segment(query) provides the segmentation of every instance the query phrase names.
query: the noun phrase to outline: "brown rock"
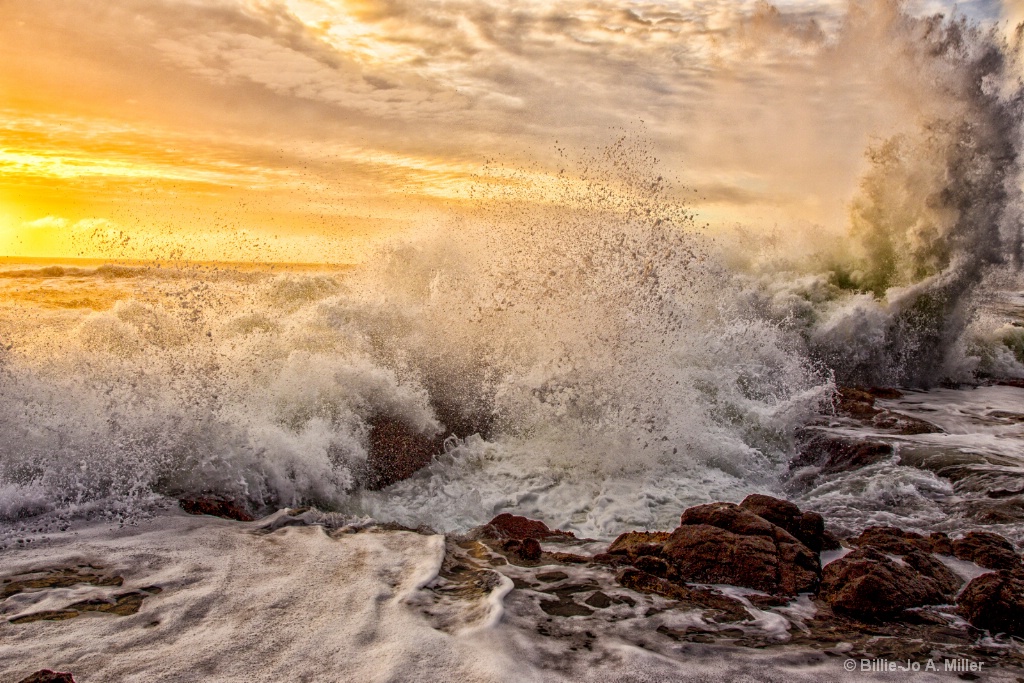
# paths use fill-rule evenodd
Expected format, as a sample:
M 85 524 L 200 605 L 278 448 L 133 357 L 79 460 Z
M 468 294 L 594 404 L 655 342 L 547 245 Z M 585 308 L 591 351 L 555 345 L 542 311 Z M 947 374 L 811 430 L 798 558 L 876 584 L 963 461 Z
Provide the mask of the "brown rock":
M 933 532 L 929 535 L 928 539 L 931 544 L 931 548 L 932 552 L 947 555 L 952 555 L 952 545 L 948 535 L 942 532 Z
M 784 529 L 813 551 L 820 552 L 827 542 L 825 535 L 824 520 L 820 514 L 801 511 L 798 506 L 788 501 L 761 494 L 753 494 L 746 497 L 739 505 L 743 508 Z
M 666 598 L 713 611 L 713 617 L 718 617 L 716 621 L 730 621 L 749 620 L 750 616 L 741 603 L 714 590 L 680 586 L 637 569 L 628 568 L 619 572 L 615 580 L 624 587 L 640 592 L 659 595 Z
M 488 524 L 481 528 L 481 532 L 488 537 L 501 539 L 505 538 L 521 540 L 531 538 L 536 539 L 559 538 L 574 538 L 574 533 L 549 529 L 543 522 L 503 512 L 491 520 Z
M 863 531 L 858 537 L 850 539 L 850 543 L 859 547 L 871 547 L 889 553 L 899 555 L 906 555 L 916 551 L 932 552 L 932 542 L 921 535 L 913 532 L 906 532 L 895 527 L 885 526 L 873 526 Z
M 623 555 L 631 557 L 636 557 L 642 555 L 661 555 L 661 545 L 671 536 L 669 532 L 646 532 L 634 531 L 620 534 L 608 548 L 607 553 L 617 555 Z
M 861 389 L 850 387 L 840 387 L 837 391 L 837 400 L 836 407 L 838 412 L 857 418 L 867 418 L 879 413 L 880 409 L 874 407 L 875 397 L 870 393 Z
M 824 568 L 819 594 L 836 612 L 844 613 L 858 618 L 872 620 L 892 616 L 906 609 L 931 604 L 940 604 L 946 599 L 936 582 L 911 567 L 896 563 L 880 551 L 869 547 L 859 549 L 829 564 Z
M 243 507 L 234 501 L 226 499 L 221 499 L 210 497 L 179 499 L 179 505 L 185 512 L 195 515 L 208 515 L 245 522 L 253 521 L 254 517 Z
M 503 544 L 503 548 L 507 551 L 517 556 L 522 560 L 529 562 L 539 562 L 542 554 L 542 549 L 538 541 L 533 538 L 527 538 L 523 540 L 513 539 L 508 540 Z
M 1002 570 L 977 577 L 970 582 L 960 595 L 957 602 L 964 617 L 975 627 L 989 630 L 994 633 L 1004 633 L 1024 638 L 1024 573 Z
M 818 468 L 822 474 L 834 474 L 857 469 L 879 462 L 892 456 L 894 450 L 890 444 L 879 441 L 855 440 L 818 432 L 804 438 L 797 455 L 790 463 L 790 469 L 813 466 Z
M 963 537 L 952 542 L 953 555 L 959 559 L 974 562 L 980 566 L 990 569 L 1013 569 L 1020 566 L 1020 560 L 1012 544 L 1003 537 L 995 533 L 980 531 L 973 531 L 968 533 Z
M 669 571 L 669 567 L 666 561 L 662 558 L 648 555 L 642 555 L 635 560 L 633 564 L 640 570 L 659 577 L 666 577 Z
M 75 683 L 73 676 L 69 673 L 55 672 L 51 670 L 45 669 L 34 673 L 18 682 L 20 683 Z
M 714 503 L 688 509 L 682 514 L 681 523 L 663 546 L 663 553 L 670 567 L 670 576 L 678 581 L 739 585 L 775 593 L 793 594 L 814 589 L 821 569 L 817 556 L 786 531 L 736 504 Z
M 931 554 L 916 550 L 904 555 L 903 560 L 914 569 L 924 576 L 934 581 L 936 586 L 946 600 L 952 601 L 964 583 L 963 579 L 940 561 L 934 558 Z
M 369 490 L 379 490 L 397 482 L 408 478 L 431 462 L 434 456 L 443 451 L 443 437 L 439 434 L 425 433 L 419 432 L 397 418 L 385 415 L 379 415 L 370 420 L 369 444 L 367 460 L 367 471 L 365 485 Z
M 767 520 L 735 504 L 729 503 L 710 503 L 689 508 L 682 513 L 680 520 L 680 526 L 704 524 L 717 527 L 739 535 L 766 536 L 772 536 L 776 526 Z

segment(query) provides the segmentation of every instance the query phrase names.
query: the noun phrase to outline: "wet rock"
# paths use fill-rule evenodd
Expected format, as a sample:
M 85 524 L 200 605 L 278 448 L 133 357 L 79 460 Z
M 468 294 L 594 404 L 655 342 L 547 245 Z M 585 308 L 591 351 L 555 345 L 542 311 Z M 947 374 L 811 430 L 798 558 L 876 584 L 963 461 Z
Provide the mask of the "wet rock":
M 370 421 L 369 443 L 365 487 L 371 490 L 379 490 L 410 477 L 416 472 L 430 463 L 435 455 L 443 451 L 443 438 L 441 434 L 424 433 L 413 428 L 397 418 L 385 415 L 378 415 Z
M 532 563 L 539 562 L 542 554 L 542 549 L 538 541 L 533 538 L 527 538 L 522 540 L 514 539 L 507 540 L 503 545 L 503 549 L 524 561 Z
M 559 571 L 550 572 L 538 573 L 536 576 L 537 580 L 547 583 L 552 583 L 568 579 L 570 577 L 565 572 Z
M 942 532 L 933 532 L 929 535 L 928 539 L 931 545 L 932 552 L 947 555 L 952 555 L 952 545 L 948 535 Z
M 902 435 L 913 435 L 945 432 L 940 427 L 924 420 L 893 411 L 885 410 L 874 416 L 871 422 L 875 427 L 895 432 Z
M 232 500 L 213 497 L 199 497 L 197 498 L 188 498 L 179 500 L 179 506 L 187 513 L 195 515 L 208 515 L 245 522 L 253 521 L 254 517 L 241 505 Z
M 832 543 L 832 539 L 825 536 L 824 519 L 819 513 L 803 512 L 794 503 L 762 494 L 753 494 L 746 497 L 739 505 L 743 508 L 784 529 L 803 543 L 812 551 L 819 552 Z
M 959 559 L 974 562 L 980 566 L 990 569 L 1014 569 L 1020 565 L 1020 559 L 1017 555 L 1012 544 L 1000 535 L 994 533 L 981 531 L 973 531 L 968 533 L 963 537 L 952 542 L 952 554 Z
M 952 601 L 960 589 L 964 584 L 964 580 L 940 561 L 934 558 L 931 554 L 916 550 L 903 556 L 903 560 L 911 567 L 922 575 L 934 581 L 936 587 L 947 601 Z
M 926 576 L 907 564 L 897 563 L 881 552 L 873 548 L 868 547 L 859 549 L 829 564 L 824 569 L 818 595 L 829 604 L 834 611 L 869 620 L 890 617 L 910 608 L 931 604 L 941 604 L 947 599 L 935 580 Z
M 858 469 L 885 460 L 893 455 L 893 449 L 891 445 L 882 441 L 856 440 L 818 432 L 805 436 L 800 446 L 797 456 L 791 461 L 790 468 L 817 467 L 822 474 L 835 474 Z
M 874 406 L 875 396 L 862 389 L 850 387 L 841 387 L 837 389 L 836 400 L 836 406 L 837 412 L 857 418 L 869 418 L 882 411 Z
M 638 592 L 659 595 L 668 599 L 677 601 L 686 606 L 709 610 L 713 613 L 709 617 L 717 621 L 734 621 L 747 620 L 751 618 L 742 603 L 713 590 L 681 586 L 637 569 L 630 568 L 620 571 L 615 580 L 622 586 Z
M 502 539 L 515 539 L 519 540 L 528 539 L 575 538 L 574 533 L 549 529 L 543 522 L 507 513 L 502 513 L 495 517 L 479 530 L 486 537 Z
M 892 526 L 874 526 L 866 529 L 857 537 L 850 539 L 850 543 L 859 547 L 871 547 L 889 553 L 899 555 L 906 555 L 916 551 L 932 552 L 932 542 L 916 532 L 907 532 Z
M 590 616 L 595 611 L 572 600 L 563 598 L 558 600 L 548 600 L 539 602 L 541 609 L 546 613 L 553 616 L 564 617 Z
M 74 679 L 71 673 L 57 672 L 45 669 L 36 672 L 18 682 L 21 683 L 75 683 Z
M 588 599 L 583 602 L 588 605 L 600 609 L 608 608 L 612 603 L 611 598 L 606 594 L 600 591 L 595 591 Z
M 687 509 L 681 517 L 681 524 L 663 546 L 663 552 L 670 568 L 669 577 L 677 581 L 738 585 L 773 593 L 792 594 L 812 590 L 816 585 L 821 572 L 818 556 L 782 528 L 737 505 L 729 503 L 713 503 Z
M 53 588 L 66 588 L 83 583 L 100 587 L 119 586 L 123 585 L 123 578 L 119 576 L 102 575 L 90 570 L 99 568 L 80 566 L 75 567 L 47 569 L 23 575 L 5 578 L 0 586 L 0 600 L 25 591 Z
M 660 555 L 662 551 L 661 547 L 671 534 L 667 532 L 646 532 L 634 531 L 620 534 L 612 543 L 607 550 L 607 554 L 627 556 L 633 558 L 643 555 Z
M 960 595 L 957 602 L 962 614 L 975 627 L 989 630 L 994 633 L 1004 633 L 1024 638 L 1024 572 L 1014 572 L 1002 570 L 977 577 L 970 582 Z
M 649 555 L 642 555 L 633 562 L 634 566 L 641 570 L 659 577 L 667 577 L 669 570 L 669 564 L 662 558 Z

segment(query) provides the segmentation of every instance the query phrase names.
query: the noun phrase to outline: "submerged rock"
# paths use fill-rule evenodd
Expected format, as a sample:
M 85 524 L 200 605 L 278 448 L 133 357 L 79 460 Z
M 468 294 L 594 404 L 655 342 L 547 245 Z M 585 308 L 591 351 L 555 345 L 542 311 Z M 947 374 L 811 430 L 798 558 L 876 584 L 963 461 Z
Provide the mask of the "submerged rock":
M 238 521 L 249 522 L 255 519 L 246 509 L 232 500 L 209 497 L 179 499 L 179 505 L 185 512 L 195 515 L 209 515 Z
M 821 569 L 818 556 L 786 530 L 737 505 L 729 503 L 714 503 L 690 508 L 681 515 L 681 524 L 664 544 L 663 553 L 669 567 L 669 576 L 675 580 L 705 583 L 720 583 L 747 587 L 772 593 L 793 594 L 813 590 L 818 581 Z
M 823 570 L 819 595 L 835 611 L 863 619 L 875 620 L 894 616 L 907 609 L 946 602 L 950 598 L 949 589 L 952 583 L 947 575 L 936 572 L 935 567 L 917 558 L 919 565 L 929 571 L 939 573 L 939 579 L 923 573 L 908 562 L 895 562 L 881 551 L 865 546 L 827 565 Z
M 999 570 L 1004 569 L 1010 570 L 1019 567 L 1021 562 L 1012 544 L 1003 537 L 995 533 L 980 531 L 973 531 L 968 533 L 963 537 L 952 542 L 952 554 L 959 559 L 973 562 L 984 568 Z
M 45 669 L 36 672 L 18 682 L 21 683 L 75 683 L 73 676 L 69 673 L 57 672 Z
M 957 603 L 964 617 L 975 627 L 989 630 L 994 633 L 1004 633 L 1024 638 L 1024 572 L 1002 570 L 977 577 L 970 582 L 958 598 Z

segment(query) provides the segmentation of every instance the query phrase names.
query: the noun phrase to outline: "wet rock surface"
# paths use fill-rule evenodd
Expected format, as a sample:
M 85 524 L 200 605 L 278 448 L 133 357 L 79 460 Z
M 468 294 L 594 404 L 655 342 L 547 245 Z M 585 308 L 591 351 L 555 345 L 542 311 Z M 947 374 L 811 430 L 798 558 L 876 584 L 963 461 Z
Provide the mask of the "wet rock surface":
M 163 591 L 159 586 L 147 586 L 138 590 L 120 591 L 103 596 L 74 601 L 58 609 L 33 610 L 24 606 L 10 607 L 6 600 L 27 593 L 29 598 L 44 597 L 54 591 L 90 586 L 100 589 L 121 588 L 124 582 L 122 577 L 102 572 L 102 567 L 91 565 L 81 565 L 74 567 L 51 568 L 3 578 L 0 582 L 0 615 L 10 615 L 13 608 L 16 614 L 7 617 L 8 623 L 17 625 L 43 621 L 61 621 L 78 617 L 86 613 L 96 613 L 126 616 L 138 613 L 145 599 Z
M 959 559 L 973 562 L 985 568 L 998 570 L 1003 569 L 1010 570 L 1021 567 L 1021 560 L 1012 544 L 1000 535 L 994 533 L 981 531 L 973 531 L 966 534 L 961 538 L 952 541 L 951 547 L 953 555 Z
M 21 680 L 17 683 L 76 683 L 71 673 L 60 672 L 56 672 L 48 669 L 44 669 L 36 672 Z
M 873 527 L 844 542 L 852 551 L 820 568 L 818 555 L 788 529 L 800 532 L 812 543 L 825 532 L 817 519 L 808 525 L 804 512 L 791 502 L 766 496 L 750 497 L 741 504 L 717 503 L 685 509 L 675 531 L 639 531 L 624 533 L 607 546 L 517 522 L 517 528 L 533 528 L 546 535 L 539 557 L 526 563 L 498 532 L 502 525 L 476 530 L 477 572 L 504 574 L 514 586 L 505 601 L 511 623 L 532 624 L 538 633 L 565 643 L 569 651 L 582 651 L 603 633 L 660 652 L 686 644 L 771 648 L 804 647 L 835 657 L 923 660 L 938 657 L 960 657 L 1024 674 L 1024 645 L 1011 637 L 1021 635 L 1024 611 L 1024 573 L 1005 571 L 984 574 L 968 584 L 942 560 L 955 542 L 940 532 L 927 536 L 891 527 Z M 782 565 L 795 575 L 783 580 Z M 467 551 L 450 543 L 457 555 Z
M 952 596 L 941 589 L 946 585 L 914 569 L 909 563 L 899 562 L 872 548 L 862 548 L 835 561 L 824 568 L 819 595 L 835 611 L 863 619 L 876 620 L 897 615 L 907 609 L 945 602 Z
M 727 503 L 713 503 L 688 509 L 682 514 L 680 525 L 663 545 L 663 552 L 669 566 L 670 575 L 681 581 L 738 585 L 774 593 L 792 594 L 812 590 L 820 579 L 820 565 L 817 555 L 784 529 L 738 505 Z
M 957 602 L 964 617 L 975 627 L 988 630 L 995 633 L 1003 633 L 1024 638 L 1024 570 L 1009 571 L 1002 570 L 980 576 L 970 582 L 959 597 Z

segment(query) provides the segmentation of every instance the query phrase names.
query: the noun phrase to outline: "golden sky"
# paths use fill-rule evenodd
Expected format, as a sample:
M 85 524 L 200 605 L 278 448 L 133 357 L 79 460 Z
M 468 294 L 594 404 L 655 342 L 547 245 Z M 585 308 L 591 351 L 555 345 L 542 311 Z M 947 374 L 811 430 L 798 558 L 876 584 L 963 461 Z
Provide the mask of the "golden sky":
M 716 222 L 840 221 L 868 141 L 925 114 L 934 103 L 911 74 L 893 68 L 892 56 L 864 35 L 886 19 L 849 30 L 846 3 L 834 0 L 767 3 L 732 0 L 684 0 L 680 2 L 419 0 L 0 0 L 0 255 L 356 262 L 373 242 L 468 209 L 472 186 L 510 181 L 492 168 L 524 168 L 517 181 L 541 186 L 574 156 L 610 143 L 622 130 L 646 139 L 701 214 Z M 978 0 L 959 4 L 960 10 L 990 18 L 1020 14 L 1016 6 Z M 917 11 L 942 9 L 942 3 L 918 2 Z M 869 2 L 868 12 L 886 14 L 885 3 Z

